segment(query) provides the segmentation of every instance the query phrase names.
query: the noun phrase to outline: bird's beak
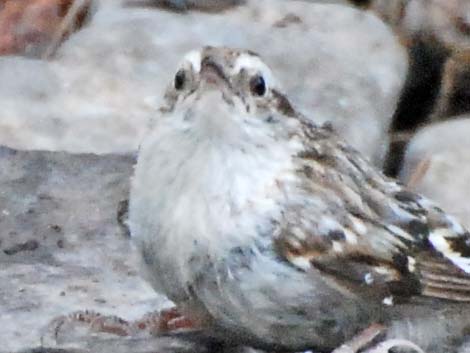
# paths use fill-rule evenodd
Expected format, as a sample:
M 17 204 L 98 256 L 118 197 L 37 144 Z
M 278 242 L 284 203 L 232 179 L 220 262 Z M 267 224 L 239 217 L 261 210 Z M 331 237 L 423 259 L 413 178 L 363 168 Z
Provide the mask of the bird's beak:
M 200 75 L 201 79 L 208 87 L 221 89 L 222 87 L 226 88 L 227 86 L 230 87 L 230 84 L 220 64 L 213 60 L 207 58 L 202 61 Z

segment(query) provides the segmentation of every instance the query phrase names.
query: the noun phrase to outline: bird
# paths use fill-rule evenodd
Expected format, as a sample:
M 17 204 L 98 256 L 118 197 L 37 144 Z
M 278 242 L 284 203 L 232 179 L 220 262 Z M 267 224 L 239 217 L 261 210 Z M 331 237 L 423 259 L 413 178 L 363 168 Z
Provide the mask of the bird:
M 272 351 L 299 351 L 330 352 L 378 324 L 385 328 L 385 338 L 407 338 L 429 353 L 455 352 L 470 328 L 470 233 L 454 218 L 432 201 L 409 190 L 399 182 L 386 176 L 337 134 L 329 123 L 315 124 L 315 111 L 302 112 L 291 104 L 272 70 L 260 55 L 247 49 L 207 46 L 184 55 L 167 89 L 154 123 L 141 144 L 130 189 L 128 222 L 132 239 L 141 256 L 144 275 L 154 288 L 174 302 L 179 312 L 195 326 L 226 341 Z

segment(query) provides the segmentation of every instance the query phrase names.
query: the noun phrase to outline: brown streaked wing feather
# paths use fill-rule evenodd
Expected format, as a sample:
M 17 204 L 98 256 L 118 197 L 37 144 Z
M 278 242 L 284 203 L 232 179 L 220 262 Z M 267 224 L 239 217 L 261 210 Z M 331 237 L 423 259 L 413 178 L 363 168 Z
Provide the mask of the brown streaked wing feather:
M 408 191 L 398 183 L 385 177 L 331 131 L 306 123 L 305 134 L 307 141 L 304 151 L 297 156 L 298 173 L 302 182 L 293 198 L 303 200 L 290 205 L 286 210 L 286 218 L 294 221 L 281 225 L 278 240 L 280 253 L 295 266 L 307 271 L 310 266 L 344 281 L 387 295 L 391 294 L 402 299 L 419 295 L 459 301 L 470 301 L 470 275 L 457 265 L 467 266 L 470 257 L 470 235 L 431 202 L 420 196 Z

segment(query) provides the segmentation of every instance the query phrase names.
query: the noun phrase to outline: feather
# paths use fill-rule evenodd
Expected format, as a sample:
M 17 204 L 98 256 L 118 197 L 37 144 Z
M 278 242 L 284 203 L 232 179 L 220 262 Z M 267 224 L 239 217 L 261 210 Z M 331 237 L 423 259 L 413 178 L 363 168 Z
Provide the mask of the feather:
M 360 282 L 387 295 L 392 294 L 402 297 L 420 295 L 462 301 L 470 301 L 470 234 L 452 217 L 446 214 L 431 201 L 408 190 L 397 182 L 386 177 L 372 167 L 353 149 L 347 146 L 333 131 L 304 122 L 305 135 L 304 150 L 297 155 L 297 172 L 302 182 L 293 193 L 304 202 L 286 205 L 284 212 L 288 214 L 287 219 L 303 219 L 302 223 L 293 222 L 296 228 L 294 232 L 291 223 L 281 225 L 280 237 L 277 241 L 297 245 L 294 252 L 289 246 L 281 247 L 284 256 L 294 265 L 306 270 L 306 262 L 310 263 L 311 267 L 356 283 Z

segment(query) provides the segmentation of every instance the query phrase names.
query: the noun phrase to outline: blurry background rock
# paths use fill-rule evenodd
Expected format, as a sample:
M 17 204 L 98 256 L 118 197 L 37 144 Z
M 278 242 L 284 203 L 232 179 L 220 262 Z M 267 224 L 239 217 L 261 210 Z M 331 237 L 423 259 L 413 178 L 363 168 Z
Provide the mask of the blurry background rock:
M 0 0 L 0 55 L 11 54 L 22 54 L 30 56 L 39 56 L 45 52 L 46 48 L 51 45 L 57 45 L 54 41 L 61 41 L 73 32 L 83 26 L 84 22 L 90 15 L 91 0 L 77 0 L 76 3 L 80 3 L 79 8 L 71 14 L 70 24 L 61 32 L 61 25 L 69 12 L 73 8 L 74 0 Z
M 221 13 L 176 13 L 155 8 L 130 6 L 127 0 L 126 6 L 104 1 L 89 24 L 63 44 L 52 62 L 33 62 L 29 60 L 5 57 L 0 59 L 0 71 L 9 77 L 0 82 L 0 104 L 3 108 L 0 123 L 0 140 L 12 147 L 101 153 L 136 150 L 149 119 L 154 116 L 164 89 L 175 73 L 177 64 L 185 52 L 206 44 L 246 47 L 260 53 L 272 67 L 294 101 L 309 117 L 318 122 L 330 121 L 351 143 L 380 165 L 387 147 L 387 133 L 399 93 L 404 81 L 407 68 L 406 54 L 389 29 L 376 17 L 346 6 L 318 4 L 300 1 L 270 0 L 252 0 Z M 32 88 L 31 75 L 41 78 Z
M 410 67 L 406 84 L 394 117 L 393 131 L 402 132 L 408 132 L 407 136 L 412 136 L 412 132 L 429 121 L 437 121 L 470 111 L 470 105 L 467 100 L 470 96 L 470 61 L 467 54 L 462 54 L 470 48 L 470 0 L 350 0 L 355 4 L 373 11 L 392 27 L 399 36 L 402 42 L 408 47 L 410 59 Z M 400 140 L 392 147 L 387 170 L 389 174 L 395 175 L 400 167 L 402 153 L 407 141 Z
M 434 200 L 444 209 L 458 218 L 470 229 L 470 126 L 470 115 L 465 115 L 456 119 L 431 125 L 419 131 L 412 139 L 406 151 L 404 166 L 400 174 L 400 179 L 405 183 L 411 182 L 413 189 Z
M 377 13 L 386 22 L 392 25 L 405 39 L 412 40 L 418 33 L 424 33 L 441 43 L 448 49 L 454 52 L 458 52 L 461 48 L 470 46 L 470 3 L 466 0 L 370 0 L 368 2 L 371 9 Z

